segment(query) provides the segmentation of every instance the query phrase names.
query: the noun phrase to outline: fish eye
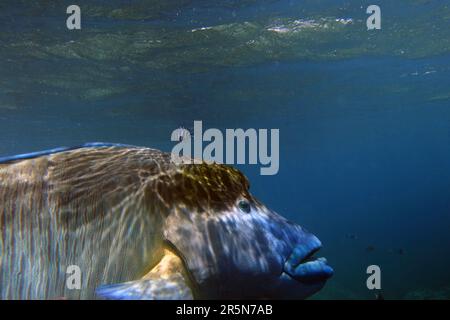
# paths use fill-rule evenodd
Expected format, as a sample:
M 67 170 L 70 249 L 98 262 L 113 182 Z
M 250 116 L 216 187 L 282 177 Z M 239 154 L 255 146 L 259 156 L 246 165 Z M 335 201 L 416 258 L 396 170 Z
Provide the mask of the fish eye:
M 241 211 L 245 213 L 250 213 L 251 209 L 250 203 L 246 200 L 241 200 L 238 202 L 238 206 Z

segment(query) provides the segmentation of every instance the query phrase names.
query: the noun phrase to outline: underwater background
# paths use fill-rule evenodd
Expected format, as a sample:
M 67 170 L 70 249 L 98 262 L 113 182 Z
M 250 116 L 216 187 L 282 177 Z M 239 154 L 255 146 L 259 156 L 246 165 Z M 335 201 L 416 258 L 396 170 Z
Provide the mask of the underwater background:
M 366 267 L 373 264 L 381 266 L 382 293 L 385 299 L 404 299 L 450 298 L 450 75 L 450 1 L 407 0 L 349 1 L 336 0 L 286 1 L 229 0 L 47 1 L 3 0 L 0 4 L 0 155 L 4 156 L 94 141 L 127 143 L 170 151 L 175 144 L 169 140 L 171 132 L 180 126 L 191 128 L 194 120 L 202 120 L 204 128 L 280 128 L 280 172 L 274 176 L 259 176 L 259 166 L 238 166 L 250 179 L 252 192 L 269 207 L 304 226 L 319 237 L 325 246 L 321 252 L 335 269 L 335 275 L 313 299 L 375 299 L 374 293 L 366 288 Z M 66 9 L 71 3 L 81 6 L 82 29 L 69 31 L 66 26 Z M 381 6 L 382 29 L 367 31 L 366 9 L 371 3 Z

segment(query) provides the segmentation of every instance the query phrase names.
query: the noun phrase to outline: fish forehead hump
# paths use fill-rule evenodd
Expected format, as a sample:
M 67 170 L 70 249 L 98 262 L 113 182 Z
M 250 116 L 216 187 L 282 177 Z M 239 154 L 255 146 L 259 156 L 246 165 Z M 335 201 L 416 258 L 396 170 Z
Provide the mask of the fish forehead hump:
M 149 209 L 149 212 L 167 216 L 172 208 L 180 204 L 196 211 L 208 208 L 209 213 L 231 206 L 238 197 L 252 198 L 248 191 L 249 185 L 247 178 L 238 170 L 226 165 L 201 163 L 177 165 L 171 162 L 170 154 L 155 149 L 134 147 L 111 147 L 98 147 L 80 148 L 28 159 L 22 157 L 18 160 L 0 164 L 1 185 L 6 200 L 12 192 L 33 197 L 35 202 L 43 201 L 52 208 L 62 227 L 76 227 L 87 224 L 96 219 L 103 219 L 107 213 L 115 209 L 138 204 Z

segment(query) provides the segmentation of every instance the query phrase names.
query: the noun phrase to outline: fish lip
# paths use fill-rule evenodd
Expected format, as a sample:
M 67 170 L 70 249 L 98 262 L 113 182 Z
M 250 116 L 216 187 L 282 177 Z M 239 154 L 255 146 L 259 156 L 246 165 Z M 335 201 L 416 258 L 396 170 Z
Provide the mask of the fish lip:
M 308 262 L 309 261 L 313 261 L 318 259 L 313 256 L 322 248 L 322 245 L 314 247 L 310 250 L 310 251 L 305 258 L 302 259 L 299 264 L 303 264 Z
M 311 244 L 298 246 L 293 249 L 291 254 L 284 263 L 282 272 L 284 273 L 294 280 L 306 284 L 314 284 L 323 283 L 333 275 L 334 271 L 328 264 L 327 260 L 323 257 L 317 258 L 313 257 L 322 247 L 321 241 L 315 241 Z

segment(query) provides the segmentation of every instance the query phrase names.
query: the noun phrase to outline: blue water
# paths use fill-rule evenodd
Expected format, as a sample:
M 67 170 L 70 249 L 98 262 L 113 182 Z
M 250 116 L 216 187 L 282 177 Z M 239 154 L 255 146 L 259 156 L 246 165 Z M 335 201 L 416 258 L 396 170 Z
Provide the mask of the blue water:
M 159 2 L 92 1 L 81 31 L 69 32 L 65 28 L 65 3 L 44 2 L 35 6 L 19 1 L 1 4 L 0 59 L 0 156 L 97 141 L 117 142 L 171 150 L 170 133 L 179 126 L 192 127 L 194 120 L 202 120 L 204 128 L 280 128 L 280 172 L 274 176 L 260 176 L 258 166 L 238 166 L 250 179 L 252 192 L 267 205 L 315 233 L 324 243 L 323 253 L 335 270 L 335 275 L 315 299 L 374 299 L 374 294 L 366 288 L 366 267 L 374 263 L 382 269 L 382 292 L 386 299 L 433 297 L 449 297 L 450 279 L 450 116 L 450 12 L 446 1 L 381 1 L 382 11 L 386 12 L 385 27 L 377 33 L 365 30 L 365 1 L 166 1 L 162 8 L 153 5 Z M 320 17 L 330 18 L 352 18 L 355 22 L 347 27 L 336 25 L 336 31 L 308 30 L 304 33 L 272 34 L 266 28 L 276 25 L 291 26 L 293 19 L 310 18 L 319 21 Z M 141 3 L 148 5 L 127 13 L 111 13 L 114 8 L 133 8 Z M 193 28 L 223 26 L 217 29 L 192 32 Z

